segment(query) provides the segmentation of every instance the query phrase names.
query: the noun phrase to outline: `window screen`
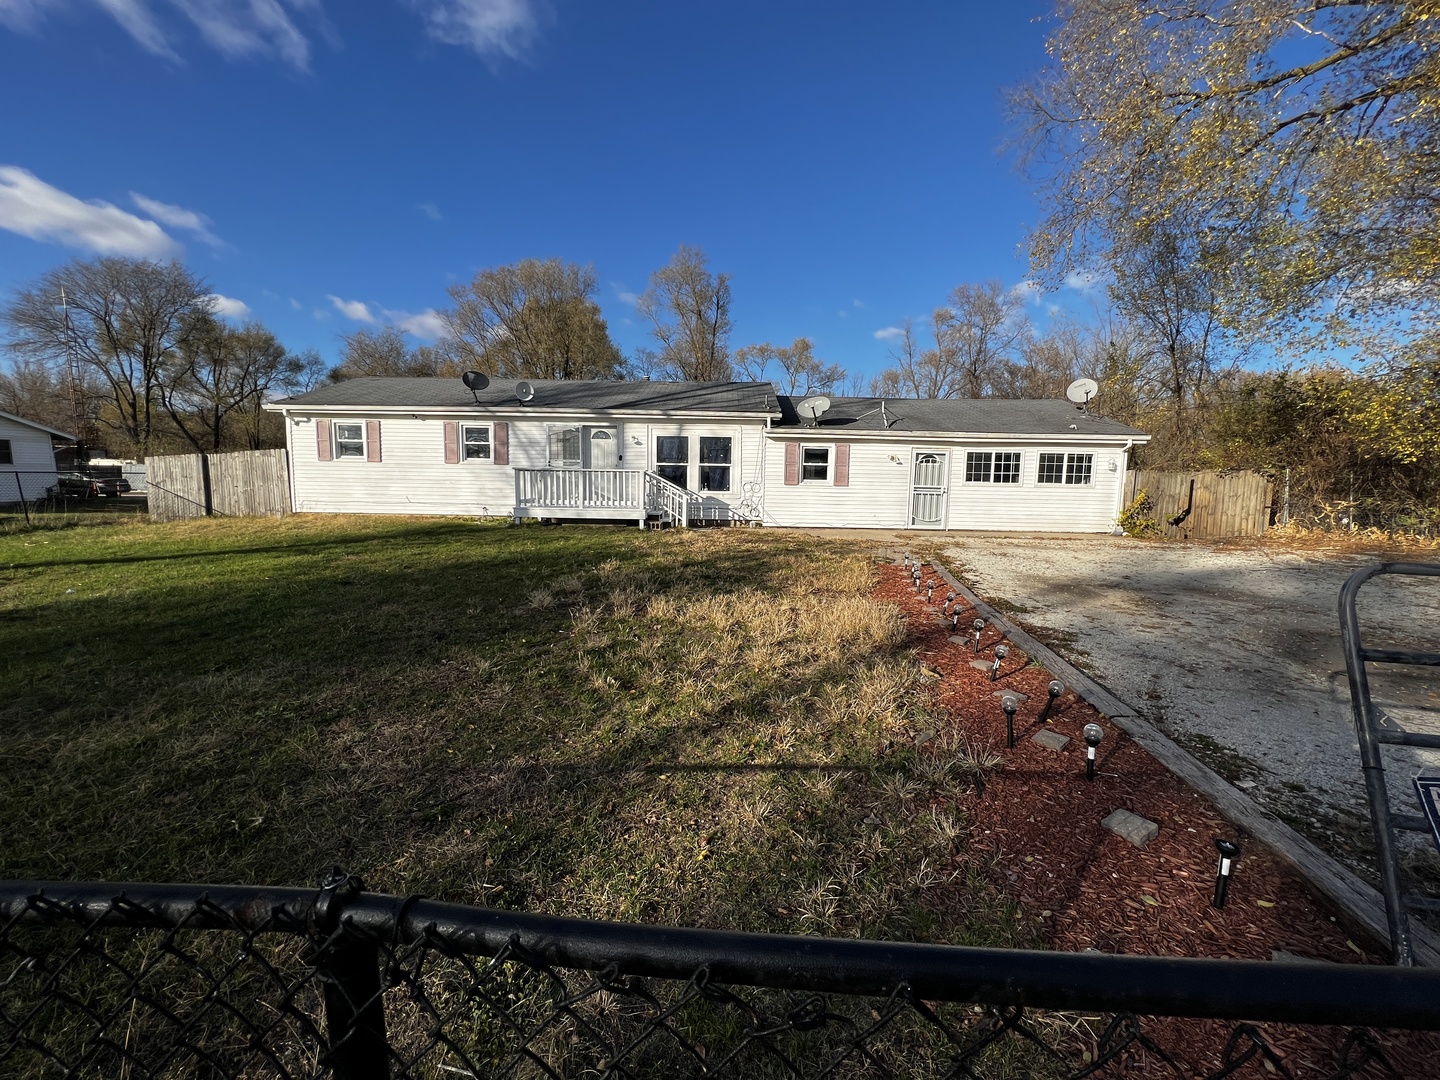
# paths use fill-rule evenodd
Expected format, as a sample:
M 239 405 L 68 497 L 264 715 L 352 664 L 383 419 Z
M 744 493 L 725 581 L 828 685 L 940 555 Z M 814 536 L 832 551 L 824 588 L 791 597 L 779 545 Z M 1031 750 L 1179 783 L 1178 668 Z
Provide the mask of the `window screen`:
M 335 437 L 335 458 L 365 458 L 364 433 L 364 424 L 335 423 L 334 427 Z
M 802 481 L 829 481 L 829 469 L 830 451 L 829 447 L 802 447 Z
M 464 431 L 464 460 L 487 460 L 491 459 L 490 430 L 488 426 L 465 426 Z

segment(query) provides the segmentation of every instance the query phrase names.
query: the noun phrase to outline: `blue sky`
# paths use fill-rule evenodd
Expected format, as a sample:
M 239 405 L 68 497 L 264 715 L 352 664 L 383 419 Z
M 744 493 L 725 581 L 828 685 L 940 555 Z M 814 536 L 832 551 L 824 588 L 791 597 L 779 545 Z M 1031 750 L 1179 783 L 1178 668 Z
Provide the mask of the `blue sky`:
M 627 354 L 647 340 L 629 299 L 682 242 L 699 246 L 733 278 L 735 345 L 810 336 L 821 358 L 869 374 L 886 365 L 886 330 L 908 315 L 922 319 L 956 284 L 996 279 L 1015 287 L 1027 276 L 1019 247 L 1037 210 L 1026 184 L 1004 157 L 1003 91 L 1043 63 L 1044 3 L 660 2 L 549 0 L 0 0 L 0 290 L 6 293 L 67 258 L 105 253 L 181 257 L 222 296 L 241 304 L 295 349 L 314 347 L 333 363 L 343 331 L 392 321 L 424 337 L 449 285 L 486 266 L 551 255 L 595 266 L 612 335 Z M 1032 296 L 1032 313 L 1043 325 L 1048 300 Z

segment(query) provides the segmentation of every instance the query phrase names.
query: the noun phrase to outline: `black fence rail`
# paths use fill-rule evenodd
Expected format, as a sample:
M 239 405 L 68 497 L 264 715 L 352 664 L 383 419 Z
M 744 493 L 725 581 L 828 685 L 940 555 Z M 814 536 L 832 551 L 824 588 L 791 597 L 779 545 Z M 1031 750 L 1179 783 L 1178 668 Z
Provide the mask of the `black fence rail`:
M 0 882 L 0 1075 L 7 1077 L 332 1077 L 349 1080 L 389 1077 L 959 1077 L 1434 1076 L 1440 1044 L 1440 972 L 1375 966 L 1290 964 L 1030 952 L 663 928 L 550 917 L 363 892 L 357 880 L 337 871 L 317 891 L 213 886 Z

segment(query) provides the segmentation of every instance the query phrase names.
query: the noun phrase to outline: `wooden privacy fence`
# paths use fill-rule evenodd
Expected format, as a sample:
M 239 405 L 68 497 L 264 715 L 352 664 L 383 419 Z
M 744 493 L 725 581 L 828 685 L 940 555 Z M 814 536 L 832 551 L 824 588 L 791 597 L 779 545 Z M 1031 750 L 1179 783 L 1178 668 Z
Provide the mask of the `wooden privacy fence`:
M 1127 507 L 1141 491 L 1148 492 L 1154 506 L 1153 514 L 1167 537 L 1182 539 L 1209 539 L 1262 536 L 1269 526 L 1273 487 L 1264 475 L 1253 472 L 1164 472 L 1129 470 L 1126 477 L 1125 502 Z
M 283 449 L 214 454 L 200 454 L 151 457 L 147 462 L 148 503 L 151 519 L 157 522 L 212 515 L 233 516 L 280 516 L 289 512 L 290 502 L 287 456 Z

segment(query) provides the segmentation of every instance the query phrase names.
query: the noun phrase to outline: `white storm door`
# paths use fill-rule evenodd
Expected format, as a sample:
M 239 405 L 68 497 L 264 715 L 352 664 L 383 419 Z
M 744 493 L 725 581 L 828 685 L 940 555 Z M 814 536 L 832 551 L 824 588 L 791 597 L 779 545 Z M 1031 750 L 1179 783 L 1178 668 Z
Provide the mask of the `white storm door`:
M 618 441 L 616 429 L 611 427 L 586 428 L 589 447 L 589 469 L 614 469 L 618 467 Z
M 944 452 L 916 451 L 913 455 L 910 527 L 921 528 L 941 528 L 944 524 L 948 487 L 948 454 Z

